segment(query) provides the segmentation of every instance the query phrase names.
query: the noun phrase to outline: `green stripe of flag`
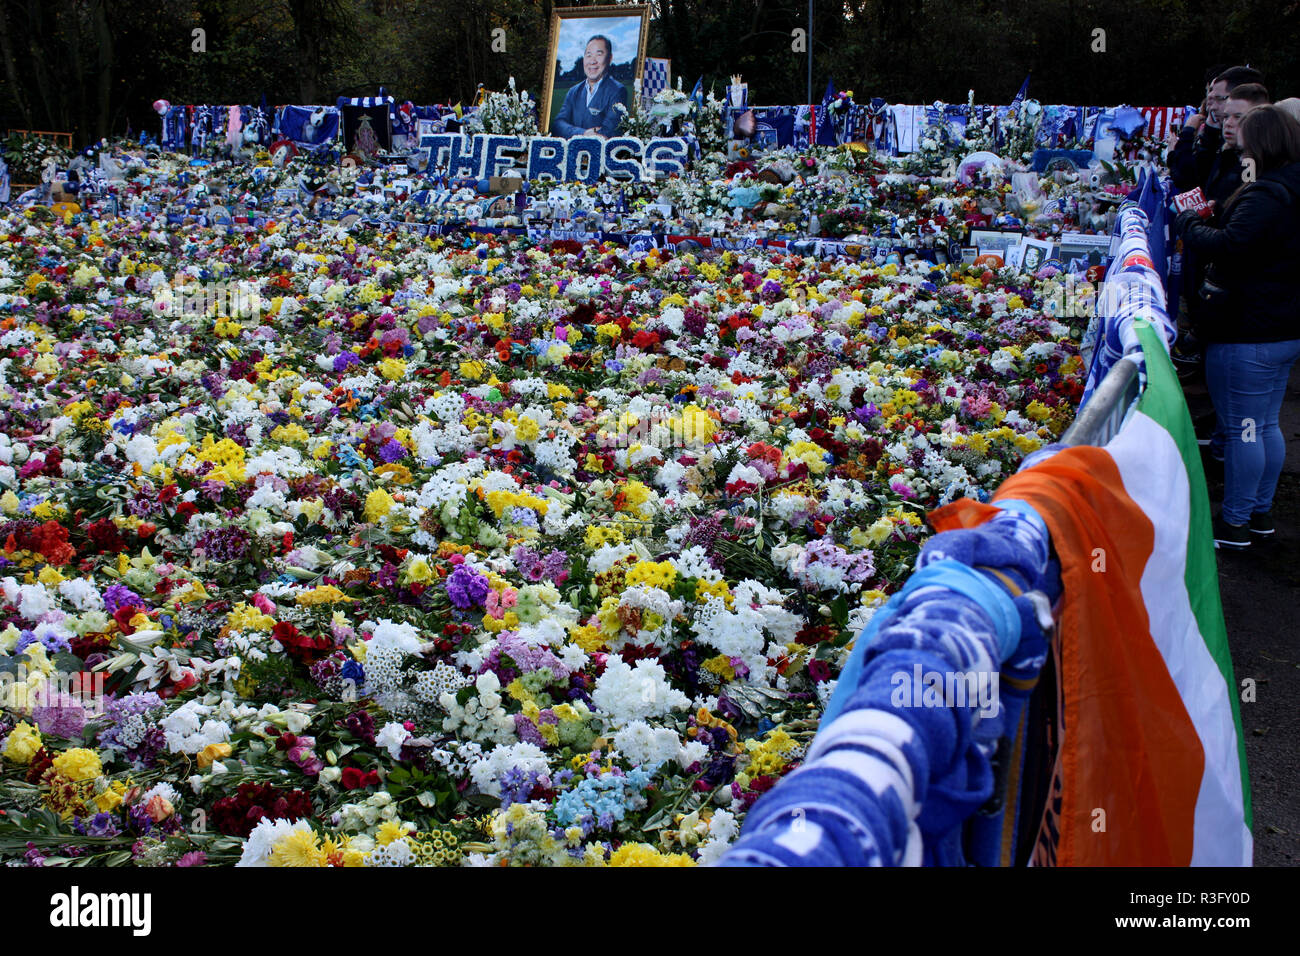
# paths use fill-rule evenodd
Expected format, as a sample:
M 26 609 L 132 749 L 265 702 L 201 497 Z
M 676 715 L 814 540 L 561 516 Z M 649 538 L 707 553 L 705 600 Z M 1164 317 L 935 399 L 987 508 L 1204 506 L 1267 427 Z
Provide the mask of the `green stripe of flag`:
M 1224 622 L 1212 528 L 1210 503 L 1200 455 L 1191 418 L 1171 360 L 1158 335 L 1149 322 L 1140 321 L 1135 324 L 1145 356 L 1147 384 L 1137 408 L 1167 430 L 1177 446 L 1188 475 L 1190 498 L 1188 544 L 1185 579 L 1190 604 L 1200 632 L 1227 685 L 1232 707 L 1241 772 L 1243 801 L 1246 825 L 1253 830 L 1253 814 L 1238 693 Z

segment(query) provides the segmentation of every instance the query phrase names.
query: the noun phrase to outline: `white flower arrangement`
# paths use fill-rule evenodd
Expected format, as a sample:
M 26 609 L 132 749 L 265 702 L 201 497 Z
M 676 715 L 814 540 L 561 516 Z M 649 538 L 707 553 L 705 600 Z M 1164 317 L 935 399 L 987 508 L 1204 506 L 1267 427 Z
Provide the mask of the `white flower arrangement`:
M 641 81 L 638 77 L 634 82 L 633 93 L 627 106 L 621 103 L 616 103 L 615 108 L 623 118 L 620 131 L 624 135 L 642 139 L 652 138 L 660 126 L 661 120 L 654 114 L 653 109 L 647 109 L 643 101 Z
M 508 83 L 508 91 L 488 93 L 478 111 L 468 118 L 465 125 L 465 131 L 470 134 L 481 133 L 505 135 L 534 136 L 538 134 L 535 102 L 526 91 L 515 91 L 515 79 L 511 77 Z
M 681 89 L 668 88 L 657 93 L 653 99 L 650 114 L 663 128 L 670 128 L 674 120 L 690 115 L 694 107 L 693 103 Z
M 12 180 L 17 183 L 37 183 L 41 181 L 43 169 L 51 160 L 56 167 L 64 167 L 74 155 L 61 145 L 51 140 L 35 136 L 24 137 L 14 134 L 3 143 L 4 153 L 4 160 L 8 166 Z
M 694 120 L 695 134 L 699 142 L 701 154 L 706 155 L 725 152 L 727 147 L 724 120 L 727 104 L 726 100 L 716 97 L 711 91 L 704 101 L 701 109 L 697 110 Z

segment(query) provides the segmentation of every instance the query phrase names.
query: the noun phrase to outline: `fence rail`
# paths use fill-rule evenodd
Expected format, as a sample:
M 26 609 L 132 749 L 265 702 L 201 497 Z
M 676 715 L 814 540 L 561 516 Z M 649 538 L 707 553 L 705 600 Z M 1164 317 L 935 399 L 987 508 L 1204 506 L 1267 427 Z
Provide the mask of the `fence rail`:
M 19 129 L 11 129 L 9 133 L 25 138 L 46 138 L 60 142 L 71 151 L 73 143 L 72 133 L 66 132 Z
M 1103 446 L 1118 434 L 1140 394 L 1140 369 L 1133 359 L 1124 357 L 1114 364 L 1089 400 L 1079 411 L 1075 420 L 1062 436 L 1060 443 L 1067 446 Z

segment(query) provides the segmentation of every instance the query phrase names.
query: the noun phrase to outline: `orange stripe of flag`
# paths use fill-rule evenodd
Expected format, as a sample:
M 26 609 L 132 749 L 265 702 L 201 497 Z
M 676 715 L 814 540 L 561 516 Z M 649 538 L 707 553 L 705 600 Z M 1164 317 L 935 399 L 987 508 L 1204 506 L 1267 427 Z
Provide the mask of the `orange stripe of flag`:
M 1063 450 L 1035 467 L 1008 478 L 994 497 L 1026 500 L 1045 519 L 1062 566 L 1063 595 L 1058 650 L 1061 659 L 1064 708 L 1061 753 L 1064 783 L 1057 862 L 1061 865 L 1190 865 L 1192 853 L 1195 808 L 1204 768 L 1204 752 L 1194 726 L 1152 635 L 1139 582 L 1155 542 L 1152 522 L 1125 491 L 1115 460 L 1101 448 L 1080 447 Z M 938 530 L 979 525 L 999 512 L 991 506 L 964 499 L 934 511 L 929 521 Z

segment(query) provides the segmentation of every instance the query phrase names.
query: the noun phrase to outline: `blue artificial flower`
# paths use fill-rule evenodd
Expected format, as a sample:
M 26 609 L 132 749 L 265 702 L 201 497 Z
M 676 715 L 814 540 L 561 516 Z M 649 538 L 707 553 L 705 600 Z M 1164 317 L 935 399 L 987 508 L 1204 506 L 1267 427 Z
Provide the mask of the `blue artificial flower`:
M 365 677 L 365 673 L 364 668 L 360 662 L 351 659 L 344 662 L 340 676 L 345 680 L 350 680 L 355 684 L 359 686 L 364 683 Z

